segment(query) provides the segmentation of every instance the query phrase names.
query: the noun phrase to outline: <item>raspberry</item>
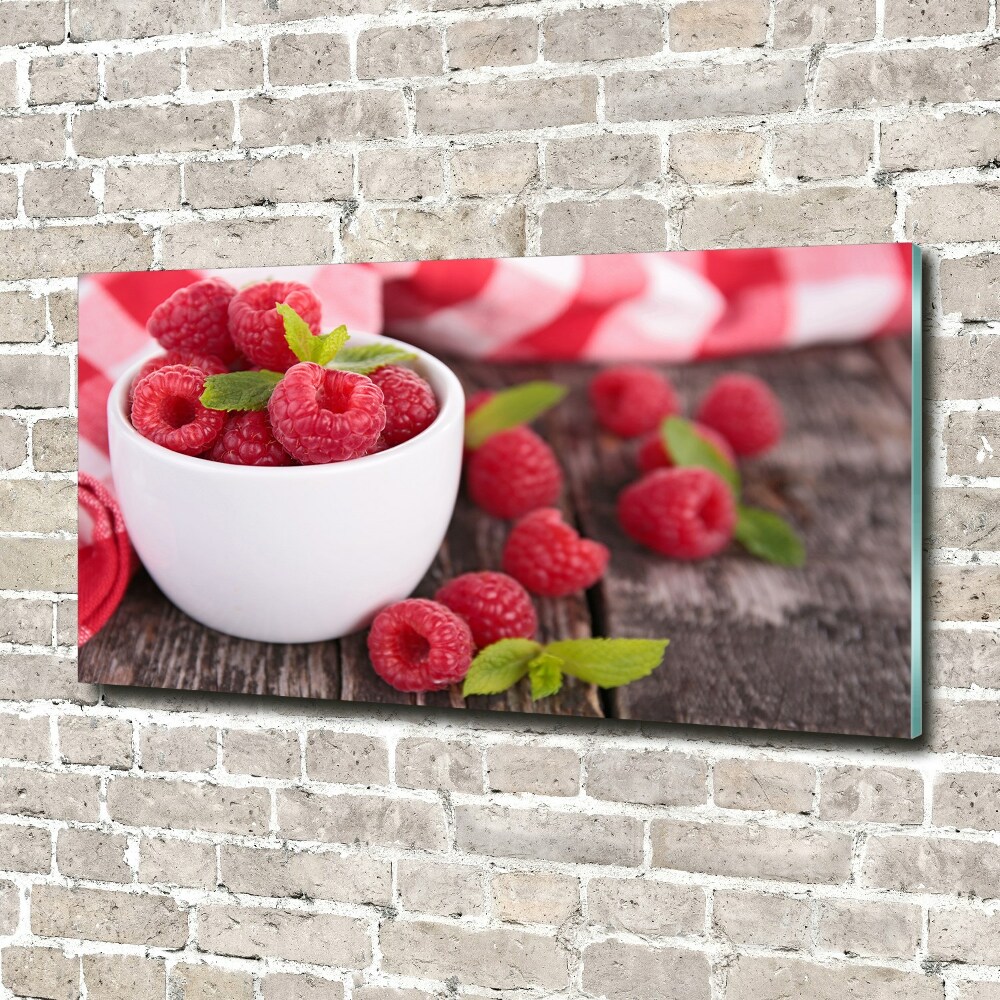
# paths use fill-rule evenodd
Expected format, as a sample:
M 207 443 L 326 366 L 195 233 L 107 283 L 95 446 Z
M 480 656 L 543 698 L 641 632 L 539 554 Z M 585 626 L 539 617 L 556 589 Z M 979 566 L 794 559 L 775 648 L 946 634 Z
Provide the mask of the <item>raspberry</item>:
M 438 412 L 437 400 L 429 384 L 414 371 L 397 366 L 385 366 L 371 373 L 370 378 L 383 391 L 386 414 L 386 424 L 382 436 L 385 447 L 393 447 L 406 441 L 420 433 L 434 421 Z
M 379 613 L 373 621 L 368 638 L 369 655 L 375 672 L 397 690 L 409 692 L 432 691 L 460 682 L 468 671 L 473 653 L 472 635 L 465 621 L 443 605 L 427 599 L 409 599 L 389 606 Z
M 282 372 L 296 364 L 298 360 L 290 349 L 285 338 L 284 321 L 275 307 L 279 303 L 286 303 L 306 322 L 315 336 L 320 333 L 321 305 L 317 297 L 307 286 L 294 282 L 273 281 L 255 284 L 237 293 L 229 305 L 229 328 L 236 347 L 250 362 L 252 366 Z
M 530 512 L 515 525 L 504 547 L 502 562 L 504 570 L 534 593 L 545 596 L 560 597 L 591 586 L 603 576 L 610 557 L 607 547 L 597 542 L 581 538 L 573 528 L 563 522 L 560 512 L 550 507 Z
M 637 456 L 637 463 L 642 473 L 650 472 L 658 468 L 674 467 L 673 457 L 667 454 L 660 431 L 658 430 L 651 433 L 642 440 Z M 695 424 L 695 429 L 699 437 L 714 447 L 731 463 L 735 464 L 735 455 L 727 440 L 709 427 Z
M 167 350 L 220 358 L 227 363 L 237 354 L 228 329 L 228 310 L 231 301 L 236 294 L 236 289 L 220 278 L 208 278 L 193 283 L 177 290 L 153 310 L 147 322 L 147 332 Z
M 286 466 L 294 464 L 293 459 L 288 455 L 275 438 L 266 411 L 247 411 L 233 414 L 229 416 L 219 437 L 205 456 L 210 460 L 227 464 L 259 466 Z
M 618 499 L 618 515 L 624 531 L 636 541 L 664 555 L 679 559 L 699 559 L 714 555 L 726 547 L 732 537 L 736 521 L 736 510 L 731 491 L 719 476 L 703 467 L 658 469 L 626 488 Z
M 498 518 L 515 519 L 535 509 L 553 504 L 561 493 L 563 482 L 562 472 L 551 448 L 537 435 L 527 427 L 516 427 L 493 435 L 468 456 L 467 479 L 469 494 L 474 503 Z
M 650 369 L 637 366 L 624 365 L 603 370 L 591 380 L 589 388 L 590 399 L 600 426 L 621 437 L 630 438 L 655 429 L 665 417 L 679 412 L 679 403 L 673 387 L 662 375 Z
M 385 425 L 386 415 L 382 391 L 367 376 L 345 371 L 326 369 L 314 363 L 298 363 L 291 367 L 275 388 L 269 401 L 268 412 L 275 437 L 293 457 L 306 464 L 319 464 L 346 460 L 366 454 L 376 443 Z
M 151 358 L 143 365 L 135 377 L 129 390 L 129 408 L 134 397 L 135 387 L 142 378 L 154 371 L 169 365 L 180 365 L 197 368 L 207 375 L 213 375 L 222 374 L 228 371 L 228 367 L 218 357 L 196 355 L 183 351 L 174 350 Z
M 193 367 L 180 365 L 170 365 L 152 372 L 136 383 L 131 408 L 131 420 L 137 431 L 153 442 L 171 450 L 188 455 L 197 455 L 211 447 L 218 438 L 226 421 L 226 414 L 221 411 L 209 409 L 201 404 L 200 397 L 204 390 L 205 372 Z
M 724 436 L 737 454 L 750 456 L 764 452 L 780 440 L 785 425 L 780 403 L 768 385 L 757 377 L 738 373 L 731 373 L 721 377 L 714 382 L 700 404 L 697 415 L 697 420 Z
M 538 628 L 537 616 L 529 595 L 519 582 L 504 573 L 492 572 L 477 572 L 460 575 L 441 587 L 434 598 L 465 619 L 469 625 L 476 648 L 482 649 L 504 638 L 533 638 Z

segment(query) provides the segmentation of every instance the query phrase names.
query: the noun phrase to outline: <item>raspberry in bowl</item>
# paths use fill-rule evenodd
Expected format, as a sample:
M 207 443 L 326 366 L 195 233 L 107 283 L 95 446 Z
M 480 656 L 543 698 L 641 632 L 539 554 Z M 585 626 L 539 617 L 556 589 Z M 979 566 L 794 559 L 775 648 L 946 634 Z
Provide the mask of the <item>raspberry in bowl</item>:
M 384 338 L 352 333 L 351 345 L 392 344 L 416 355 L 407 365 L 429 384 L 437 401 L 438 412 L 409 439 L 384 447 L 381 423 L 362 430 L 374 440 L 370 453 L 324 464 L 286 464 L 264 460 L 259 464 L 236 464 L 234 455 L 280 456 L 263 418 L 226 419 L 208 453 L 181 454 L 142 435 L 129 418 L 129 392 L 143 362 L 119 376 L 108 400 L 108 428 L 113 480 L 130 538 L 146 569 L 166 596 L 184 612 L 210 628 L 246 639 L 283 643 L 331 640 L 364 628 L 381 608 L 408 597 L 431 565 L 452 518 L 463 456 L 464 396 L 458 379 L 444 363 L 417 348 Z M 188 380 L 164 367 L 166 390 L 180 394 L 189 392 Z M 298 393 L 315 373 L 309 369 L 296 379 Z

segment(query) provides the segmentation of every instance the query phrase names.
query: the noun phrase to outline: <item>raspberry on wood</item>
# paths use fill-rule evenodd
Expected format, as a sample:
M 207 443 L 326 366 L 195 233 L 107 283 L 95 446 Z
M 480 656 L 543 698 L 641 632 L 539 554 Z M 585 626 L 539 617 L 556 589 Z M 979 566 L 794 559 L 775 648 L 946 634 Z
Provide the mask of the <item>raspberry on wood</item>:
M 275 437 L 289 454 L 305 464 L 318 464 L 348 460 L 368 453 L 375 445 L 385 426 L 386 416 L 382 390 L 367 376 L 345 371 L 326 369 L 315 363 L 298 363 L 290 368 L 275 388 L 268 403 L 268 414 Z
M 504 549 L 502 559 L 503 568 L 531 592 L 544 596 L 560 597 L 592 586 L 603 576 L 610 558 L 610 551 L 603 544 L 587 539 L 582 539 L 575 530 L 564 522 L 558 509 L 545 508 L 529 513 L 514 525 Z
M 383 392 L 386 415 L 386 424 L 382 434 L 383 447 L 393 447 L 410 439 L 428 427 L 436 418 L 438 411 L 438 403 L 431 386 L 417 373 L 407 368 L 389 365 L 380 368 L 371 373 L 370 378 Z
M 464 680 L 473 656 L 473 636 L 466 622 L 442 604 L 426 599 L 409 599 L 389 606 L 379 613 L 373 621 L 367 640 L 370 659 L 376 674 L 397 690 L 408 692 L 434 691 Z
M 736 507 L 729 487 L 717 474 L 701 467 L 657 469 L 626 488 L 618 499 L 618 514 L 623 530 L 635 541 L 663 555 L 682 560 L 702 559 L 716 554 L 726 547 L 732 538 L 736 522 Z
M 697 414 L 698 421 L 721 434 L 729 443 L 737 454 L 747 456 L 759 454 L 774 446 L 780 439 L 784 430 L 784 419 L 780 402 L 767 384 L 755 376 L 739 373 L 731 373 L 720 377 L 714 382 L 701 402 Z
M 285 339 L 284 320 L 275 307 L 280 303 L 286 303 L 305 321 L 315 336 L 320 333 L 321 303 L 311 289 L 298 282 L 272 281 L 252 285 L 238 292 L 229 305 L 229 328 L 237 350 L 255 367 L 282 372 L 298 362 Z
M 221 434 L 205 457 L 214 461 L 227 464 L 257 466 L 288 466 L 296 463 L 282 447 L 274 436 L 267 413 L 263 411 L 245 411 L 229 415 Z
M 229 331 L 228 314 L 230 304 L 237 290 L 222 278 L 212 277 L 195 282 L 177 290 L 153 310 L 147 322 L 147 331 L 165 350 L 218 358 L 227 363 L 235 357 L 236 351 Z
M 534 638 L 538 625 L 537 616 L 529 594 L 519 582 L 505 573 L 485 571 L 462 574 L 444 585 L 436 592 L 435 599 L 462 617 L 469 625 L 477 649 L 482 649 L 504 638 Z
M 668 455 L 661 433 L 657 430 L 649 434 L 642 439 L 637 455 L 637 463 L 641 472 L 646 473 L 656 469 L 673 467 L 675 463 L 672 456 Z M 714 447 L 730 464 L 735 464 L 735 455 L 728 441 L 712 428 L 695 423 L 694 428 L 699 437 Z
M 652 430 L 658 426 L 664 418 L 679 412 L 679 402 L 673 387 L 666 378 L 654 370 L 635 365 L 622 365 L 603 370 L 592 379 L 589 386 L 589 395 L 598 423 L 607 430 L 623 438 L 631 438 Z
M 562 491 L 563 477 L 558 461 L 549 445 L 529 428 L 521 426 L 494 434 L 467 456 L 467 484 L 470 498 L 485 511 L 499 518 L 514 519 L 536 509 L 554 504 Z
M 199 400 L 204 390 L 206 374 L 199 369 L 181 365 L 171 365 L 153 371 L 135 384 L 131 410 L 131 421 L 137 431 L 151 441 L 173 451 L 188 455 L 198 455 L 210 448 L 221 434 L 226 418 L 225 412 L 206 408 Z

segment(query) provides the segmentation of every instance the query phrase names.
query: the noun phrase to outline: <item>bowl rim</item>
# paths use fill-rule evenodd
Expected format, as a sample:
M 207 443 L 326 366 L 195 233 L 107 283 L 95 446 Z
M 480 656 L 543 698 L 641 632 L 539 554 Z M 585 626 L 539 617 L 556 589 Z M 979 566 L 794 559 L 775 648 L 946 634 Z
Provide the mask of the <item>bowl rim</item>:
M 207 460 L 199 456 L 184 455 L 154 443 L 139 433 L 125 416 L 125 399 L 136 373 L 155 353 L 143 357 L 120 374 L 113 384 L 108 396 L 107 411 L 109 439 L 112 425 L 134 447 L 147 453 L 152 459 L 193 472 L 199 471 L 207 477 L 225 476 L 251 478 L 263 476 L 272 482 L 279 477 L 301 477 L 307 475 L 349 475 L 352 468 L 371 469 L 378 465 L 391 463 L 401 455 L 431 446 L 459 416 L 464 420 L 465 391 L 454 371 L 436 356 L 412 344 L 381 335 L 366 333 L 351 333 L 351 339 L 357 343 L 386 342 L 403 348 L 417 355 L 415 361 L 426 368 L 439 402 L 439 413 L 429 426 L 409 440 L 380 452 L 340 462 L 307 465 L 268 467 L 238 465 Z

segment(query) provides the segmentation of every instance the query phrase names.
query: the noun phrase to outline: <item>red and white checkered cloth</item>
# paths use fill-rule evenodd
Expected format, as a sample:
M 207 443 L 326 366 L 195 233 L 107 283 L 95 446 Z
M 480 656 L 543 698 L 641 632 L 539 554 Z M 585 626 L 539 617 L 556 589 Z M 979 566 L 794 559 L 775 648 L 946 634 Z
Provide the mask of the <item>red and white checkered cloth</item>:
M 500 360 L 638 360 L 675 362 L 909 333 L 911 325 L 912 252 L 909 243 L 853 246 L 342 265 L 215 271 L 169 271 L 88 275 L 80 278 L 79 412 L 81 482 L 111 487 L 105 408 L 110 387 L 121 372 L 157 349 L 144 328 L 151 310 L 176 289 L 210 274 L 219 274 L 236 286 L 269 278 L 300 281 L 311 286 L 322 302 L 324 330 L 345 322 L 349 329 L 386 333 L 438 352 Z M 81 517 L 81 642 L 98 630 L 120 600 L 131 562 L 117 558 L 120 573 L 110 581 L 93 571 L 91 522 L 112 526 L 111 539 L 122 533 L 112 495 L 95 487 L 87 494 L 87 517 Z

